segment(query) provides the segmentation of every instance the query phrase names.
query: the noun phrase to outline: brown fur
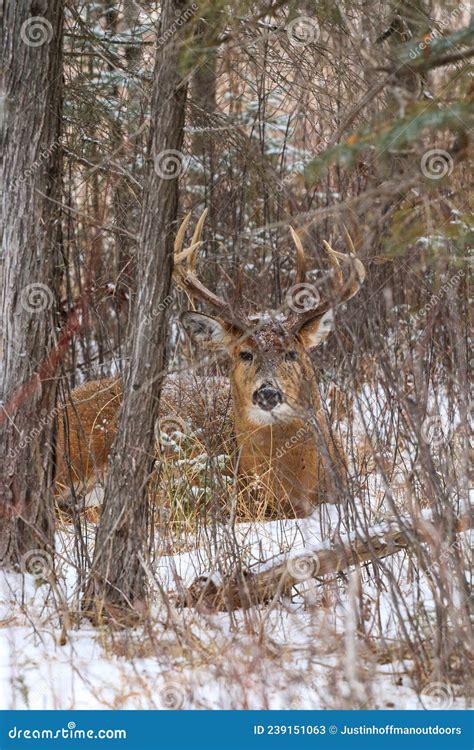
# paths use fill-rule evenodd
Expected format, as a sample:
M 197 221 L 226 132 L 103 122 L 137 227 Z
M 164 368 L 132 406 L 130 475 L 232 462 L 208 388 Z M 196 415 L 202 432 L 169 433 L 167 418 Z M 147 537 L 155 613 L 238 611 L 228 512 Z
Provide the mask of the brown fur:
M 197 223 L 190 245 L 183 250 L 184 238 L 191 214 L 186 215 L 177 232 L 174 247 L 174 279 L 188 296 L 206 303 L 219 311 L 218 319 L 198 313 L 185 313 L 180 320 L 189 334 L 214 349 L 226 351 L 231 361 L 230 389 L 232 397 L 233 429 L 237 445 L 236 466 L 241 485 L 261 506 L 262 498 L 266 516 L 306 516 L 317 502 L 336 499 L 335 493 L 344 483 L 346 460 L 336 441 L 332 438 L 323 413 L 309 352 L 323 341 L 331 330 L 334 307 L 347 301 L 357 293 L 365 278 L 365 269 L 347 232 L 350 256 L 337 252 L 324 242 L 336 283 L 332 293 L 332 300 L 319 298 L 319 292 L 308 307 L 298 308 L 297 295 L 288 304 L 292 312 L 283 318 L 277 313 L 267 313 L 254 320 L 242 315 L 237 317 L 226 300 L 207 289 L 196 275 L 197 252 L 206 215 L 206 208 Z M 77 487 L 89 489 L 105 470 L 117 425 L 122 387 L 117 379 L 84 384 L 74 391 L 59 420 L 57 448 L 57 486 L 59 495 L 65 497 L 72 482 Z M 171 405 L 171 416 L 185 419 L 188 414 L 195 426 L 210 411 L 205 387 L 189 388 L 175 383 L 163 391 L 161 415 L 165 419 Z M 290 227 L 297 254 L 296 289 L 308 291 L 305 255 L 301 237 Z M 215 436 L 207 450 L 229 451 L 232 441 L 219 426 L 219 406 L 216 420 L 204 433 Z M 349 277 L 344 281 L 340 260 L 350 268 Z M 209 392 L 220 393 L 221 389 L 213 385 Z M 225 399 L 229 404 L 228 385 Z
M 191 422 L 193 430 L 200 429 L 208 438 L 207 450 L 210 454 L 234 452 L 236 468 L 247 506 L 254 507 L 259 517 L 306 516 L 318 502 L 334 499 L 333 472 L 345 474 L 345 459 L 337 443 L 331 439 L 322 409 L 312 364 L 308 353 L 318 332 L 320 321 L 310 324 L 296 336 L 290 336 L 281 326 L 270 323 L 251 336 L 243 337 L 223 323 L 224 339 L 221 344 L 231 357 L 230 379 L 185 376 L 170 378 L 164 384 L 161 405 L 161 417 Z M 117 427 L 122 391 L 120 379 L 107 379 L 83 384 L 72 392 L 58 422 L 56 487 L 59 498 L 64 501 L 69 495 L 71 484 L 80 492 L 89 491 L 104 475 Z M 277 383 L 284 394 L 284 403 L 291 408 L 292 414 L 277 415 L 271 424 L 260 424 L 252 399 L 256 385 L 264 379 Z M 250 365 L 239 358 L 242 350 L 252 350 L 255 360 Z M 284 356 L 288 350 L 296 351 L 297 359 L 288 363 Z M 190 315 L 204 319 L 208 316 Z
M 322 408 L 313 367 L 306 348 L 304 333 L 297 337 L 289 337 L 281 327 L 270 324 L 261 329 L 256 336 L 242 340 L 233 348 L 231 355 L 234 366 L 231 373 L 234 425 L 239 453 L 239 471 L 252 487 L 252 479 L 259 478 L 259 494 L 266 494 L 267 516 L 307 516 L 316 504 L 329 499 L 331 485 L 328 468 L 330 462 L 334 472 L 345 468 L 345 460 L 339 446 L 329 435 Z M 295 408 L 296 415 L 290 418 L 276 419 L 275 424 L 261 425 L 252 418 L 252 397 L 262 360 L 264 364 L 263 377 L 278 383 L 282 389 L 286 403 Z M 239 352 L 250 347 L 256 354 L 257 359 L 254 368 L 239 361 Z M 288 349 L 296 350 L 298 357 L 295 363 L 286 363 L 283 358 Z M 326 445 L 318 450 L 318 441 Z
M 71 484 L 78 490 L 90 491 L 104 473 L 116 432 L 118 413 L 122 397 L 121 382 L 117 379 L 106 379 L 86 383 L 73 390 L 58 419 L 56 459 L 56 491 L 61 500 L 69 497 Z
M 58 418 L 55 490 L 60 503 L 69 500 L 72 485 L 77 493 L 89 492 L 97 482 L 103 479 L 107 467 L 108 459 L 116 432 L 122 398 L 122 383 L 118 377 L 88 382 L 79 386 L 70 393 Z M 202 433 L 206 450 L 211 455 L 226 451 L 230 453 L 234 450 L 231 413 L 232 408 L 229 381 L 225 378 L 191 376 L 187 375 L 168 376 L 163 387 L 160 408 L 161 417 L 166 426 L 167 421 L 180 423 L 192 425 L 193 431 L 198 430 Z

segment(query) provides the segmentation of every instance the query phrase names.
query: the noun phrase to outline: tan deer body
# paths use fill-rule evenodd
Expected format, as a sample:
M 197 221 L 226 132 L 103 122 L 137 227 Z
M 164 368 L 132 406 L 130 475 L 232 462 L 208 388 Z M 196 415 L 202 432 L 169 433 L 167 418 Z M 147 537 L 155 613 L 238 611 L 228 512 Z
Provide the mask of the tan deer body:
M 101 481 L 106 470 L 108 459 L 116 432 L 118 417 L 122 396 L 121 381 L 115 378 L 87 382 L 72 391 L 71 396 L 58 419 L 56 459 L 56 494 L 63 499 L 69 498 L 71 485 L 78 492 L 90 492 L 96 483 Z
M 253 356 L 257 358 L 256 369 L 260 369 L 258 361 L 259 354 L 267 364 L 266 372 L 256 379 L 253 370 L 234 353 L 231 360 L 235 363 L 230 376 L 233 399 L 233 423 L 238 450 L 237 468 L 245 483 L 252 489 L 259 505 L 259 515 L 282 516 L 303 516 L 309 514 L 316 503 L 328 498 L 329 485 L 327 476 L 328 462 L 324 460 L 322 448 L 318 450 L 318 431 L 336 471 L 341 462 L 340 451 L 328 433 L 313 367 L 301 342 L 292 342 L 297 358 L 292 364 L 278 361 L 285 357 L 285 351 L 278 352 L 281 342 L 281 331 L 271 323 L 262 327 L 250 340 L 254 342 Z M 248 397 L 262 386 L 261 380 L 280 386 L 283 396 L 282 403 L 269 411 L 264 411 Z M 251 342 L 246 338 L 244 352 Z
M 236 443 L 235 464 L 240 484 L 259 507 L 259 513 L 275 517 L 308 515 L 316 504 L 325 500 L 334 501 L 334 489 L 345 475 L 345 457 L 331 434 L 321 404 L 317 382 L 309 352 L 323 341 L 331 330 L 334 308 L 354 295 L 364 279 L 365 272 L 361 262 L 352 255 L 344 256 L 325 245 L 336 272 L 337 288 L 334 297 L 297 312 L 290 311 L 285 317 L 273 312 L 250 318 L 235 314 L 226 302 L 202 285 L 195 274 L 196 255 L 205 214 L 199 220 L 189 249 L 181 250 L 189 215 L 178 230 L 175 246 L 175 279 L 191 298 L 201 299 L 219 310 L 218 318 L 195 312 L 184 313 L 181 318 L 182 325 L 190 336 L 213 351 L 223 350 L 231 359 L 230 388 L 232 399 L 232 425 Z M 58 463 L 57 482 L 59 494 L 65 495 L 72 478 L 77 486 L 89 489 L 105 469 L 116 428 L 121 397 L 121 382 L 108 380 L 85 384 L 72 393 L 72 400 L 59 423 L 57 447 Z M 297 284 L 305 284 L 304 252 L 298 235 L 291 229 L 297 250 Z M 172 398 L 173 390 L 164 386 L 161 414 L 169 413 L 171 403 L 176 414 L 176 398 Z M 338 258 L 350 264 L 350 277 L 344 283 Z M 65 433 L 62 422 L 70 425 Z M 181 409 L 187 410 L 187 404 L 181 404 Z

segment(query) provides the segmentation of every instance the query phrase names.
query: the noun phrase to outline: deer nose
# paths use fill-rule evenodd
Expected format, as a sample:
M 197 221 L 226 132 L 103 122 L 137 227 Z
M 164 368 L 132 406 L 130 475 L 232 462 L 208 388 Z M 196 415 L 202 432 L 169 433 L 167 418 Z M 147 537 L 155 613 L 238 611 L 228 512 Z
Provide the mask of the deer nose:
M 282 403 L 282 395 L 280 390 L 275 388 L 271 384 L 265 383 L 253 393 L 253 403 L 266 411 L 270 411 L 278 405 Z

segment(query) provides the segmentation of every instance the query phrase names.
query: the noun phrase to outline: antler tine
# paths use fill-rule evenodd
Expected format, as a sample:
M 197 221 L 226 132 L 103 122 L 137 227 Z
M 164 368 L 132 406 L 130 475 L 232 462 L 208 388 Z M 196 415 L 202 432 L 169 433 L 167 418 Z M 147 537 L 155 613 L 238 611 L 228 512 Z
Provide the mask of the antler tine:
M 351 266 L 351 273 L 344 285 L 340 286 L 339 293 L 340 304 L 345 302 L 356 294 L 359 290 L 365 279 L 365 267 L 361 260 L 356 256 L 354 252 L 347 253 L 340 253 L 332 248 L 328 241 L 323 240 L 324 247 L 333 265 L 338 268 L 338 278 L 339 284 L 342 284 L 342 271 L 339 259 Z M 355 250 L 354 245 L 346 228 L 346 233 L 351 251 Z
M 345 254 L 334 250 L 327 242 L 323 240 L 323 243 L 332 263 L 340 270 L 340 277 L 342 280 L 342 273 L 341 266 L 339 262 L 339 259 L 352 266 L 356 274 L 360 286 L 363 283 L 366 277 L 366 271 L 364 265 L 356 255 L 354 245 L 347 230 L 345 230 L 350 247 L 352 252 Z
M 197 250 L 201 243 L 201 238 L 203 226 L 209 210 L 207 206 L 202 213 L 196 225 L 192 238 L 191 245 L 194 249 L 190 256 L 189 261 L 192 268 L 195 269 L 196 265 L 197 257 Z
M 292 238 L 296 248 L 297 257 L 296 276 L 296 284 L 301 284 L 305 282 L 307 270 L 305 252 L 301 240 L 299 236 L 291 225 L 289 227 Z
M 356 250 L 351 236 L 346 226 L 344 224 L 343 226 L 345 235 L 349 246 L 350 254 L 351 255 L 355 256 L 356 254 Z
M 339 305 L 348 300 L 357 293 L 366 276 L 365 268 L 361 261 L 356 256 L 354 251 L 347 254 L 341 253 L 333 249 L 327 241 L 323 240 L 324 246 L 329 256 L 332 265 L 338 269 L 338 282 L 340 286 L 338 291 Z M 347 281 L 343 284 L 343 278 L 340 260 L 351 266 L 351 272 Z M 346 229 L 345 231 L 351 251 L 355 250 L 354 245 Z
M 194 255 L 197 250 L 202 243 L 202 241 L 198 241 L 197 243 L 191 245 L 180 252 L 174 255 L 174 262 L 175 266 L 181 266 L 185 261 L 189 262 L 186 264 L 188 272 L 195 269 L 196 262 L 196 258 Z M 191 261 L 188 259 L 193 256 Z
M 337 282 L 341 285 L 343 281 L 343 278 L 341 266 L 339 262 L 339 258 L 343 255 L 335 251 L 327 241 L 323 239 L 323 245 L 328 255 L 331 264 L 336 270 Z
M 200 281 L 195 273 L 197 256 L 197 250 L 202 245 L 201 236 L 204 223 L 208 210 L 206 208 L 201 215 L 195 228 L 190 246 L 182 250 L 186 230 L 191 214 L 187 215 L 183 220 L 178 230 L 174 245 L 174 266 L 173 275 L 177 283 L 183 287 L 189 299 L 203 301 L 218 310 L 221 317 L 237 326 L 245 323 L 244 319 L 235 315 L 226 301 L 215 294 Z
M 311 309 L 302 311 L 293 316 L 289 322 L 291 330 L 298 331 L 305 322 L 317 318 L 321 316 L 332 308 L 344 303 L 354 296 L 359 290 L 366 277 L 366 271 L 364 266 L 360 259 L 354 254 L 354 245 L 347 231 L 345 229 L 350 251 L 349 255 L 334 250 L 328 242 L 323 241 L 324 247 L 328 255 L 331 265 L 336 269 L 336 288 L 334 291 L 334 298 L 322 300 L 318 305 Z M 349 276 L 344 283 L 341 262 L 350 266 L 350 271 Z
M 201 238 L 202 230 L 208 211 L 207 207 L 201 215 L 194 231 L 191 244 L 188 248 L 181 250 L 183 243 L 186 230 L 191 216 L 191 211 L 186 215 L 179 228 L 175 239 L 174 248 L 174 259 L 175 265 L 181 265 L 186 259 L 188 270 L 194 270 L 196 266 L 197 256 L 197 251 L 201 243 Z
M 190 211 L 184 218 L 181 223 L 178 229 L 174 243 L 174 254 L 175 258 L 180 253 L 184 239 L 186 229 L 192 214 Z

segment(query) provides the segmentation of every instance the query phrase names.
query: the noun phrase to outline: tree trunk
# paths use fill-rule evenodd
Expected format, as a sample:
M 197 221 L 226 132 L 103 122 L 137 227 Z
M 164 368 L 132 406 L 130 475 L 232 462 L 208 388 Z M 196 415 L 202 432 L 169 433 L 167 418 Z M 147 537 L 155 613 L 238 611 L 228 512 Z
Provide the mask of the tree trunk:
M 60 167 L 61 157 L 60 131 L 62 96 L 62 50 L 63 0 L 51 0 L 47 3 L 8 1 L 5 6 L 4 25 L 5 114 L 4 145 L 4 199 L 2 299 L 1 304 L 3 366 L 0 375 L 2 407 L 0 411 L 0 564 L 47 573 L 52 563 L 54 519 L 52 493 L 52 434 L 55 412 L 56 385 L 54 375 L 59 349 L 55 349 L 56 307 L 61 272 L 60 233 L 57 202 L 61 193 Z
M 144 611 L 146 598 L 145 572 L 141 561 L 146 554 L 150 527 L 147 486 L 155 459 L 155 427 L 158 417 L 160 392 L 165 369 L 166 334 L 169 304 L 164 302 L 169 296 L 171 283 L 173 243 L 177 213 L 179 164 L 174 172 L 167 172 L 182 144 L 186 98 L 186 88 L 179 75 L 180 46 L 184 24 L 176 25 L 176 19 L 187 7 L 181 0 L 165 0 L 163 4 L 151 104 L 151 128 L 148 171 L 145 190 L 138 255 L 138 292 L 132 329 L 132 341 L 128 368 L 125 377 L 123 402 L 105 490 L 103 510 L 97 534 L 93 564 L 83 603 L 84 609 L 95 622 L 113 618 L 124 622 L 134 618 Z M 174 31 L 166 43 L 160 42 L 167 29 Z M 163 152 L 170 152 L 171 161 Z

